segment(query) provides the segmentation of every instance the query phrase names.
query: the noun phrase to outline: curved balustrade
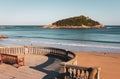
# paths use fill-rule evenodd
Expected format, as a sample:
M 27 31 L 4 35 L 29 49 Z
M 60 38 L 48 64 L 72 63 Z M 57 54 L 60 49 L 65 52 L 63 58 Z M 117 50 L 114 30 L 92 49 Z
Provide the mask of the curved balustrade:
M 62 70 L 62 75 L 64 75 L 60 78 L 65 79 L 100 79 L 99 74 L 100 76 L 100 68 L 87 67 L 83 67 L 74 65 L 71 65 L 63 63 L 61 64 L 62 68 L 61 66 Z
M 60 57 L 60 58 L 65 60 L 66 61 L 74 58 L 75 56 L 75 54 L 74 53 L 70 51 L 65 51 L 67 50 L 57 48 L 47 47 L 33 46 L 12 46 L 8 47 L 9 46 L 5 47 L 0 47 L 0 53 L 15 54 L 29 54 L 44 55 L 49 55 L 47 54 L 56 56 Z

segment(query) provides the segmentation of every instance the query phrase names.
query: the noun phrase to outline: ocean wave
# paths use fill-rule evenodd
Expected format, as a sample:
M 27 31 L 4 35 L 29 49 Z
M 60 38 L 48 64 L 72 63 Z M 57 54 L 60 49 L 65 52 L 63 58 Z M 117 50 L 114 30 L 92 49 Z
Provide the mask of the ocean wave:
M 89 39 L 90 40 L 86 39 L 82 39 L 78 38 L 80 39 L 73 38 L 69 38 L 57 37 L 53 37 L 39 36 L 14 36 L 10 38 L 34 38 L 47 39 L 58 40 L 62 40 L 75 41 L 82 41 L 89 42 L 93 42 L 106 43 L 113 43 L 117 44 L 120 43 L 120 40 L 108 40 L 110 39 L 106 40 L 101 40 L 103 39 L 99 40 Z
M 3 39 L 3 40 L 11 42 L 17 42 L 14 44 L 18 43 L 22 43 L 26 44 L 26 43 L 30 45 L 32 44 L 36 45 L 34 44 L 38 44 L 42 45 L 40 44 L 53 45 L 58 45 L 65 46 L 78 47 L 84 47 L 97 48 L 111 49 L 120 49 L 120 47 L 118 46 L 104 45 L 98 45 L 88 44 L 76 43 L 68 42 L 64 42 L 50 41 L 46 40 L 48 41 L 39 40 L 35 40 L 25 39 Z M 3 41 L 2 40 L 2 42 L 3 42 Z

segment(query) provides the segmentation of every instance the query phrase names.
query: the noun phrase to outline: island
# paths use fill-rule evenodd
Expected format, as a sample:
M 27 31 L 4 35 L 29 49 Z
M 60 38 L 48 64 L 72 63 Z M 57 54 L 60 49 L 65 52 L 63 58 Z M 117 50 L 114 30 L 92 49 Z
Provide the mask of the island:
M 46 26 L 43 26 L 43 28 L 102 28 L 105 26 L 97 21 L 95 21 L 90 18 L 83 15 L 80 16 L 78 16 L 64 19 L 60 20 L 57 21 L 53 23 Z

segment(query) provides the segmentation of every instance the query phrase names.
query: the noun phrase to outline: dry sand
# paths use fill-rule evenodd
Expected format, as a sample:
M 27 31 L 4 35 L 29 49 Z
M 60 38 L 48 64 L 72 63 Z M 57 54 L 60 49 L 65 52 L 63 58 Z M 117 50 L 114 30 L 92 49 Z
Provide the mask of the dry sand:
M 100 75 L 100 79 L 120 79 L 120 54 L 116 53 L 102 53 L 88 52 L 83 52 L 85 53 L 81 52 L 77 52 L 77 59 L 78 65 L 83 66 L 90 66 L 97 67 L 101 67 Z

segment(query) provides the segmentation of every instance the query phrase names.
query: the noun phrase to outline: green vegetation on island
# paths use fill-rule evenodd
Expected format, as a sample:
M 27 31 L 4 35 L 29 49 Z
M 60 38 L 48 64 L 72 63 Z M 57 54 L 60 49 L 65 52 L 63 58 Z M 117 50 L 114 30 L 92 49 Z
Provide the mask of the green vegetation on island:
M 105 27 L 103 25 L 96 21 L 95 21 L 88 17 L 81 15 L 82 16 L 73 17 L 65 19 L 59 20 L 47 26 L 44 26 L 44 28 L 100 28 Z

